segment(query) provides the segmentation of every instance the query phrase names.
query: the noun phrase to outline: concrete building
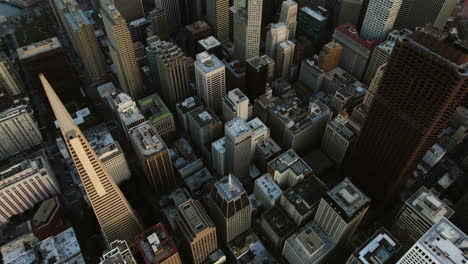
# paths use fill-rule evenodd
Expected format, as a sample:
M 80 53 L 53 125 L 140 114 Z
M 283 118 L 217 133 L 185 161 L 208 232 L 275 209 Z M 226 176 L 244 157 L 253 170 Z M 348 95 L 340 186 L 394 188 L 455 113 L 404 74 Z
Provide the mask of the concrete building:
M 209 208 L 212 208 L 215 222 L 217 226 L 217 230 L 219 235 L 224 242 L 228 243 L 250 228 L 252 211 L 252 206 L 249 201 L 248 196 L 241 183 L 236 177 L 230 175 L 222 178 L 214 185 L 210 195 L 214 204 Z
M 256 179 L 254 185 L 254 194 L 257 199 L 262 202 L 263 208 L 267 210 L 274 206 L 281 196 L 282 192 L 281 188 L 277 185 L 273 179 L 272 174 L 267 173 L 262 176 Z
M 229 91 L 223 98 L 223 106 L 222 108 L 223 118 L 225 122 L 228 122 L 237 117 L 238 117 L 246 121 L 250 119 L 252 115 L 253 107 L 250 103 L 249 99 L 240 89 L 236 88 L 236 89 Z
M 210 191 L 211 188 L 215 180 L 215 179 L 207 168 L 202 168 L 202 169 L 198 171 L 184 179 L 185 184 L 190 192 L 190 193 L 194 198 L 198 198 Z
M 300 81 L 310 89 L 314 92 L 318 92 L 321 89 L 324 77 L 325 77 L 325 72 L 320 66 L 319 68 L 318 61 L 315 59 L 307 59 L 303 60 L 302 65 L 300 69 L 299 80 Z
M 273 207 L 264 212 L 261 216 L 261 221 L 260 223 L 262 231 L 269 240 L 269 241 L 274 247 L 274 249 L 282 249 L 286 240 L 295 233 L 296 228 L 294 224 L 284 212 L 277 206 L 273 206 Z
M 271 137 L 269 137 L 257 143 L 255 149 L 255 153 L 253 158 L 254 164 L 261 172 L 265 172 L 267 168 L 267 163 L 269 162 L 277 156 L 282 153 L 281 148 Z
M 297 34 L 306 36 L 312 43 L 313 47 L 320 47 L 327 33 L 328 13 L 327 9 L 320 6 L 316 8 L 311 8 L 307 6 L 300 8 L 297 19 Z
M 198 97 L 204 102 L 205 106 L 209 108 L 216 113 L 221 113 L 223 108 L 223 104 L 221 99 L 226 95 L 226 85 L 225 66 L 215 55 L 211 55 L 207 52 L 203 52 L 196 55 L 195 70 L 196 85 L 198 93 Z
M 252 131 L 251 150 L 251 157 L 253 158 L 255 152 L 256 146 L 258 143 L 270 137 L 270 130 L 259 118 L 255 118 L 246 123 Z
M 352 82 L 352 78 L 350 83 L 343 83 L 339 89 L 336 92 L 332 100 L 331 105 L 334 112 L 337 113 L 345 111 L 350 112 L 358 105 L 363 101 L 364 97 L 367 92 L 367 86 L 358 81 Z M 338 77 L 337 80 L 338 82 Z
M 345 113 L 341 113 L 334 119 L 328 122 L 321 144 L 321 149 L 324 154 L 335 162 L 336 164 L 341 165 L 356 135 L 352 128 L 348 123 L 348 115 L 345 111 Z
M 394 25 L 403 0 L 371 0 L 368 4 L 366 12 L 361 29 L 360 34 L 364 39 L 369 39 L 384 40 L 389 32 L 393 29 Z
M 457 1 L 453 0 L 428 0 L 424 1 L 418 0 L 403 0 L 393 28 L 400 29 L 407 28 L 413 30 L 417 27 L 421 27 L 430 24 L 435 26 L 440 29 L 443 29 L 454 9 L 456 5 Z
M 169 190 L 175 186 L 175 176 L 173 171 L 172 164 L 167 146 L 161 138 L 155 126 L 148 121 L 146 121 L 130 130 L 130 136 L 131 142 L 141 167 L 144 171 L 146 178 L 152 189 L 158 192 L 164 192 Z
M 230 37 L 230 33 L 229 10 L 229 0 L 208 0 L 206 3 L 207 21 L 210 25 L 216 38 L 221 42 L 229 41 Z
M 127 21 L 115 6 L 108 0 L 102 0 L 100 13 L 102 14 L 105 30 L 108 37 L 108 43 L 110 55 L 114 65 L 116 68 L 116 72 L 121 89 L 135 99 L 139 98 L 143 95 L 144 90 L 141 73 L 138 64 L 130 32 L 127 26 Z M 121 0 L 118 2 L 130 2 L 125 0 Z
M 334 41 L 332 41 L 323 46 L 323 47 L 319 55 L 318 60 L 318 66 L 326 72 L 327 72 L 336 68 L 339 64 L 343 49 L 341 45 Z
M 189 200 L 179 205 L 176 217 L 177 227 L 181 238 L 186 248 L 190 252 L 194 264 L 200 264 L 207 260 L 208 256 L 217 249 L 217 242 L 216 227 L 199 202 L 195 200 Z
M 75 49 L 80 57 L 85 69 L 93 81 L 99 80 L 108 69 L 104 61 L 101 50 L 96 37 L 94 28 L 95 26 L 95 22 L 85 14 L 76 2 L 73 4 L 62 3 L 69 8 L 65 9 L 67 12 L 60 15 L 64 17 L 63 25 Z M 63 0 L 55 0 L 59 1 L 63 2 Z
M 210 54 L 214 54 L 217 58 L 222 59 L 223 59 L 225 55 L 225 51 L 223 46 L 221 42 L 213 36 L 208 37 L 198 41 L 198 46 L 199 50 L 208 52 Z
M 279 44 L 288 40 L 289 38 L 289 31 L 286 23 L 282 22 L 278 22 L 270 25 L 270 29 L 267 33 L 266 40 L 265 54 L 269 57 L 272 58 L 276 58 L 276 54 L 277 50 Z
M 375 234 L 353 253 L 347 261 L 346 264 L 368 264 L 373 263 L 388 264 L 395 263 L 399 252 L 400 246 L 398 242 L 388 231 L 381 227 Z
M 181 49 L 173 43 L 162 41 L 156 45 L 156 61 L 161 83 L 160 91 L 161 91 L 163 98 L 172 110 L 174 110 L 176 103 L 180 102 L 192 95 L 192 90 L 190 86 L 190 77 L 191 67 L 193 67 L 193 59 L 186 57 Z
M 141 99 L 137 102 L 139 107 L 148 121 L 149 121 L 155 126 L 158 133 L 162 138 L 166 142 L 170 143 L 174 137 L 176 133 L 176 129 L 175 125 L 174 116 L 168 108 L 160 96 L 156 93 Z
M 162 40 L 167 41 L 169 40 L 169 28 L 167 14 L 165 9 L 161 8 L 156 8 L 149 13 L 149 14 L 151 21 L 151 25 L 152 33 L 157 36 Z
M 40 77 L 51 106 L 60 126 L 61 132 L 82 182 L 87 195 L 105 238 L 108 243 L 117 239 L 124 239 L 132 244 L 135 236 L 141 232 L 141 226 L 128 202 L 90 145 L 67 111 L 65 107 L 55 93 L 53 89 L 42 74 Z
M 18 95 L 24 92 L 24 85 L 20 78 L 19 74 L 17 70 L 9 59 L 4 52 L 0 52 L 0 91 L 3 91 L 12 96 Z
M 212 33 L 210 25 L 204 21 L 198 20 L 185 26 L 183 32 L 185 37 L 184 41 L 184 45 L 183 47 L 187 55 L 193 57 L 198 53 L 202 52 L 197 44 L 201 40 L 206 38 L 212 35 Z
M 292 150 L 289 150 L 284 153 L 268 163 L 267 170 L 273 177 L 274 181 L 282 188 L 285 189 L 291 187 L 301 181 L 305 178 L 313 174 L 312 170 L 303 159 Z
M 116 240 L 112 242 L 111 242 L 108 248 L 103 254 L 99 263 L 100 264 L 112 264 L 116 263 L 129 264 L 136 264 L 136 261 L 133 256 L 131 251 L 126 241 L 120 240 Z
M 369 207 L 370 199 L 364 194 L 351 182 L 346 178 L 345 180 L 326 193 L 326 195 L 322 198 L 315 216 L 314 220 L 333 242 L 338 243 L 346 241 L 353 233 L 363 218 Z
M 128 135 L 130 130 L 136 126 L 145 122 L 145 118 L 140 110 L 137 106 L 134 100 L 128 95 L 124 93 L 115 93 L 111 95 L 113 106 L 113 110 L 115 111 L 118 118 L 126 135 Z
M 446 204 L 425 187 L 421 187 L 418 191 L 413 194 L 404 204 L 396 216 L 393 224 L 390 230 L 400 242 L 404 253 L 407 250 L 435 224 L 443 218 L 450 218 L 455 211 Z
M 244 91 L 251 101 L 255 100 L 259 95 L 264 94 L 267 88 L 267 84 L 271 84 L 274 80 L 275 68 L 276 63 L 273 59 L 266 55 L 261 56 L 256 56 L 248 60 L 247 59 L 246 76 L 246 83 L 244 89 L 241 87 L 234 87 L 239 88 Z
M 317 264 L 322 262 L 335 247 L 335 242 L 327 236 L 327 234 L 314 222 L 312 221 L 299 231 L 288 238 L 285 242 L 282 254 L 289 263 L 308 264 Z
M 229 122 L 225 123 L 225 134 L 226 164 L 226 169 L 233 174 L 242 181 L 248 177 L 249 177 L 250 165 L 252 158 L 252 140 L 253 132 L 247 122 L 239 118 L 235 118 Z
M 285 190 L 281 196 L 279 204 L 283 210 L 297 226 L 302 226 L 311 220 L 317 211 L 321 198 L 325 195 L 327 188 L 323 182 L 314 175 L 311 175 L 293 186 Z
M 374 40 L 367 40 L 360 36 L 359 36 L 357 31 L 354 25 L 347 23 L 336 28 L 332 38 L 342 46 L 343 50 L 341 57 L 339 66 L 359 80 L 363 78 L 367 65 L 368 61 L 370 58 L 373 50 L 378 43 L 378 41 Z
M 29 105 L 29 98 L 25 98 L 15 102 L 11 105 L 7 106 L 0 106 L 0 160 L 2 160 L 39 145 L 42 143 L 43 139 L 37 123 L 34 119 L 32 108 Z
M 189 135 L 190 133 L 190 121 L 189 116 L 190 112 L 191 112 L 200 108 L 203 108 L 203 104 L 201 102 L 198 98 L 199 97 L 191 96 L 193 97 L 189 97 L 182 101 L 177 103 L 176 107 L 177 115 L 180 124 Z
M 223 124 L 221 120 L 211 110 L 204 108 L 200 108 L 189 113 L 189 118 L 191 127 L 190 132 L 191 137 L 195 145 L 209 163 L 211 158 L 211 143 L 221 137 L 223 133 Z
M 424 264 L 429 263 L 438 264 L 465 263 L 467 262 L 466 249 L 466 243 L 468 239 L 467 235 L 461 231 L 452 223 L 445 218 L 442 218 L 427 231 L 405 254 L 396 264 L 405 264 L 420 263 Z
M 234 90 L 232 89 L 238 88 L 242 90 L 246 90 L 246 69 L 245 65 L 238 60 L 237 59 L 233 61 L 228 63 L 227 61 L 225 62 L 226 70 L 226 81 L 227 91 Z
M 181 258 L 180 258 L 178 250 L 175 245 L 171 237 L 162 223 L 159 223 L 154 226 L 136 237 L 136 245 L 139 251 L 143 258 L 145 264 L 182 264 Z
M 84 134 L 89 143 L 97 155 L 110 175 L 114 180 L 116 184 L 120 184 L 130 179 L 131 177 L 131 173 L 124 153 L 118 141 L 114 140 L 111 134 L 105 125 L 99 125 L 84 131 Z
M 293 59 L 294 54 L 295 46 L 294 42 L 287 40 L 289 41 L 281 42 L 277 47 L 277 51 L 275 63 L 275 76 L 281 78 L 285 79 L 289 79 L 290 70 Z
M 218 176 L 224 176 L 227 172 L 225 158 L 226 160 L 225 137 L 223 137 L 211 143 L 212 149 L 211 151 L 212 155 L 212 159 L 211 157 L 213 170 L 217 173 Z
M 245 61 L 251 58 L 259 55 L 262 12 L 263 0 L 234 0 L 234 4 L 230 9 L 233 15 L 233 29 L 234 49 L 235 57 L 241 61 Z
M 157 59 L 157 53 L 158 55 L 157 48 L 160 43 L 161 43 L 161 39 L 157 34 L 146 39 L 147 46 L 145 48 L 146 55 L 147 61 L 147 67 L 148 65 L 150 71 L 152 84 L 152 88 L 156 90 L 161 86 L 161 80 L 159 74 Z
M 27 210 L 32 208 L 37 203 L 43 201 L 60 193 L 59 185 L 51 168 L 48 162 L 44 152 L 37 152 L 28 157 L 22 162 L 15 164 L 10 164 L 0 168 L 0 195 L 1 199 L 0 208 L 0 224 L 6 224 L 12 216 L 20 214 Z
M 338 17 L 337 27 L 338 26 L 347 23 L 352 23 L 350 24 L 356 25 L 360 22 L 359 21 L 361 14 L 361 10 L 363 6 L 364 2 L 363 0 L 343 0 Z
M 285 23 L 286 23 L 287 27 L 289 31 L 289 40 L 291 40 L 295 39 L 296 30 L 297 24 L 297 18 L 298 6 L 296 2 L 292 0 L 287 0 L 282 2 L 280 17 L 279 21 Z

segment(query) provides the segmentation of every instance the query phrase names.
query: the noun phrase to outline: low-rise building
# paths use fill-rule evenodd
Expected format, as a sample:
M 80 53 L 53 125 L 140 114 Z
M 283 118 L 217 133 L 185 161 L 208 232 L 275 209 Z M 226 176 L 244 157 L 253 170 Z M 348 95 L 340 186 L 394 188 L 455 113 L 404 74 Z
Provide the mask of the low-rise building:
M 299 182 L 305 178 L 313 174 L 312 170 L 303 159 L 292 150 L 289 150 L 284 153 L 268 163 L 267 171 L 272 175 L 274 180 L 280 187 L 285 189 L 291 187 Z
M 256 198 L 262 202 L 263 207 L 267 210 L 274 206 L 281 196 L 282 192 L 281 188 L 277 185 L 270 174 L 268 172 L 262 176 L 256 179 L 254 185 L 254 193 Z
M 129 130 L 142 123 L 145 122 L 145 118 L 140 110 L 130 96 L 124 93 L 112 93 L 111 96 L 113 104 L 112 108 L 115 112 L 117 116 L 120 121 L 124 131 L 126 135 L 129 135 Z
M 182 262 L 179 255 L 178 250 L 175 245 L 166 229 L 162 223 L 158 223 L 153 227 L 147 230 L 138 236 L 136 238 L 136 245 L 138 249 L 144 260 L 145 264 L 181 264 Z
M 281 147 L 270 137 L 258 142 L 256 145 L 253 159 L 254 165 L 262 172 L 266 171 L 267 167 L 267 163 L 269 162 L 281 153 Z
M 277 206 L 273 206 L 273 207 L 266 211 L 261 215 L 261 227 L 263 232 L 269 240 L 270 243 L 277 249 L 282 249 L 286 240 L 295 232 L 296 228 L 294 224 L 286 214 Z

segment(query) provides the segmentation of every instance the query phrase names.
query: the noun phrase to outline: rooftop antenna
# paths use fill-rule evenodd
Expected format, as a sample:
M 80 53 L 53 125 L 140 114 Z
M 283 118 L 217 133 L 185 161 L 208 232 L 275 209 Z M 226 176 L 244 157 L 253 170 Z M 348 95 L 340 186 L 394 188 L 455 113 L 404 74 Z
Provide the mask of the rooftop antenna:
M 232 192 L 234 191 L 234 187 L 232 183 L 232 173 L 229 173 L 228 179 L 228 183 L 229 191 Z

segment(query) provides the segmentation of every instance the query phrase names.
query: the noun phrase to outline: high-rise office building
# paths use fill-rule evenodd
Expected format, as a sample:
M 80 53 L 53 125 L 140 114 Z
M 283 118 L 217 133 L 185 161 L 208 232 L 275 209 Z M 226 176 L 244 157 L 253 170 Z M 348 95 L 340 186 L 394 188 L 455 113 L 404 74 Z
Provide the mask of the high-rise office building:
M 322 44 L 322 42 L 326 36 L 327 32 L 327 26 L 328 20 L 327 15 L 328 11 L 321 6 L 317 8 L 304 7 L 300 8 L 297 19 L 297 34 L 305 36 L 311 41 L 313 46 L 319 48 Z
M 368 5 L 361 29 L 360 36 L 366 39 L 384 40 L 389 32 L 392 30 L 401 5 L 403 0 L 370 0 Z
M 142 0 L 112 0 L 113 4 L 118 10 L 125 20 L 129 22 L 145 17 Z
M 211 143 L 212 151 L 211 149 L 212 156 L 211 161 L 212 159 L 212 165 L 213 169 L 217 174 L 219 176 L 224 176 L 227 172 L 225 162 L 225 152 L 226 154 L 225 145 L 225 137 L 223 137 Z
M 303 60 L 300 70 L 299 79 L 299 81 L 314 92 L 318 92 L 322 87 L 322 84 L 325 76 L 325 72 L 322 68 L 318 66 L 318 62 L 316 58 L 307 59 Z
M 456 5 L 457 0 L 402 0 L 402 4 L 395 22 L 394 28 L 399 29 L 407 28 L 413 30 L 417 27 L 425 26 L 428 24 L 432 24 L 442 30 L 448 20 L 448 19 Z
M 345 156 L 348 152 L 349 148 L 356 136 L 355 133 L 348 123 L 348 114 L 345 112 L 339 114 L 336 118 L 330 121 L 327 125 L 321 144 L 321 148 L 322 152 L 335 162 L 336 164 L 341 165 Z
M 137 106 L 134 100 L 128 95 L 124 93 L 116 93 L 109 96 L 112 98 L 112 108 L 117 116 L 122 126 L 124 133 L 128 136 L 131 129 L 136 126 L 146 121 L 140 109 Z
M 210 26 L 206 21 L 198 20 L 184 27 L 183 34 L 185 38 L 183 42 L 184 42 L 183 48 L 188 56 L 195 57 L 198 53 L 202 52 L 201 48 L 198 45 L 198 41 L 212 36 L 212 31 Z
M 422 187 L 412 195 L 404 204 L 396 216 L 393 224 L 390 230 L 396 237 L 402 245 L 404 252 L 410 248 L 420 238 L 435 224 L 440 221 L 444 217 L 449 219 L 454 212 L 451 208 L 425 187 Z
M 11 96 L 20 95 L 24 90 L 24 85 L 20 79 L 18 72 L 15 68 L 12 63 L 4 52 L 0 52 L 0 90 L 5 92 Z
M 368 210 L 370 203 L 370 199 L 363 193 L 350 181 L 346 178 L 343 182 L 340 183 L 331 190 L 322 198 L 315 216 L 314 220 L 327 235 L 336 243 L 347 240 L 355 230 Z
M 149 15 L 151 20 L 151 26 L 152 32 L 162 40 L 167 41 L 169 40 L 169 28 L 167 14 L 165 9 L 161 8 L 155 8 L 155 9 L 151 11 Z
M 174 117 L 160 96 L 156 93 L 141 99 L 137 102 L 139 107 L 148 121 L 149 121 L 154 125 L 157 130 L 159 134 L 165 142 L 170 143 L 174 137 L 176 133 L 176 129 L 175 124 Z
M 143 257 L 145 264 L 182 264 L 182 262 L 178 250 L 173 241 L 171 237 L 162 223 L 159 223 L 147 230 L 135 238 L 137 247 L 140 253 Z
M 230 37 L 230 32 L 229 9 L 229 0 L 206 0 L 207 21 L 211 27 L 216 38 L 221 42 L 228 41 Z
M 225 137 L 226 159 L 226 167 L 228 171 L 234 174 L 238 179 L 243 180 L 250 176 L 250 165 L 252 157 L 251 152 L 252 138 L 253 132 L 248 125 L 246 121 L 242 119 L 237 117 L 230 121 L 225 124 Z
M 176 217 L 176 223 L 179 230 L 180 236 L 186 248 L 191 254 L 192 260 L 194 264 L 200 264 L 207 260 L 208 256 L 217 249 L 217 242 L 216 227 L 199 202 L 191 199 L 179 205 Z
M 375 234 L 353 253 L 347 261 L 346 264 L 367 264 L 376 262 L 380 264 L 388 264 L 395 263 L 400 249 L 400 245 L 398 241 L 386 230 L 384 228 L 380 228 Z
M 190 134 L 192 139 L 199 151 L 201 151 L 204 157 L 209 161 L 211 157 L 210 150 L 211 152 L 211 143 L 218 139 L 222 136 L 223 126 L 222 122 L 214 112 L 203 107 L 190 112 L 189 117 L 190 127 Z
M 289 38 L 289 31 L 285 22 L 279 22 L 270 25 L 270 29 L 267 33 L 266 39 L 266 43 L 265 54 L 271 58 L 276 58 L 276 54 L 278 47 L 279 44 L 288 40 Z
M 152 88 L 156 90 L 160 87 L 161 83 L 158 67 L 157 58 L 157 47 L 161 42 L 161 38 L 157 35 L 147 38 L 146 43 L 147 41 L 147 46 L 145 47 L 147 62 L 150 71 L 152 84 Z
M 165 10 L 167 15 L 167 19 L 169 27 L 169 31 L 171 34 L 177 30 L 181 25 L 180 4 L 180 0 L 155 0 L 156 8 L 161 8 Z
M 251 220 L 252 208 L 246 192 L 237 178 L 231 175 L 224 177 L 217 182 L 215 184 L 211 192 L 211 197 L 214 204 L 209 207 L 213 209 L 214 221 L 217 226 L 218 233 L 225 243 L 228 243 L 250 228 Z
M 1 199 L 0 206 L 0 224 L 6 224 L 13 215 L 18 215 L 29 209 L 33 208 L 36 203 L 41 202 L 60 193 L 59 185 L 52 170 L 44 152 L 40 151 L 30 155 L 20 163 L 5 165 L 0 171 L 0 195 Z
M 275 63 L 275 76 L 281 78 L 285 79 L 289 79 L 289 75 L 291 66 L 293 61 L 295 46 L 294 42 L 293 42 L 289 40 L 284 42 L 279 43 L 277 47 L 277 51 Z
M 136 235 L 141 232 L 141 226 L 128 202 L 103 165 L 80 130 L 77 126 L 45 77 L 41 74 L 40 78 L 61 130 L 62 134 L 91 204 L 105 238 L 108 243 L 118 239 L 123 239 L 132 244 Z
M 109 39 L 108 45 L 111 58 L 115 66 L 118 79 L 120 86 L 125 93 L 129 94 L 132 98 L 137 99 L 143 95 L 144 90 L 141 73 L 137 61 L 132 39 L 125 19 L 116 7 L 108 0 L 103 0 L 100 11 L 102 15 L 105 30 Z M 122 2 L 130 2 L 132 1 L 122 0 Z
M 427 264 L 438 264 L 467 263 L 468 261 L 466 254 L 466 241 L 468 240 L 468 236 L 460 230 L 455 225 L 443 217 L 439 222 L 433 225 L 405 254 L 396 264 L 412 264 L 416 263 Z
M 280 17 L 279 21 L 282 22 L 286 23 L 287 27 L 289 31 L 289 38 L 290 40 L 295 39 L 296 30 L 297 24 L 297 18 L 298 6 L 296 2 L 292 0 L 287 0 L 282 3 Z
M 239 87 L 235 87 L 245 91 L 245 93 L 251 101 L 255 100 L 259 96 L 265 93 L 267 83 L 271 83 L 274 79 L 275 67 L 275 61 L 267 55 L 261 56 L 256 56 L 248 60 L 247 59 L 246 80 L 245 88 Z
M 177 114 L 178 120 L 180 125 L 185 129 L 183 130 L 189 134 L 190 134 L 190 128 L 191 130 L 189 116 L 191 112 L 203 107 L 203 105 L 197 97 L 193 96 L 188 98 L 176 104 Z
M 161 84 L 160 90 L 165 101 L 173 111 L 177 102 L 182 101 L 191 95 L 192 93 L 190 85 L 190 68 L 193 67 L 193 59 L 186 57 L 181 49 L 173 43 L 162 41 L 155 46 L 156 52 L 156 59 L 157 67 Z
M 343 0 L 338 17 L 338 21 L 336 25 L 338 26 L 346 23 L 350 23 L 354 25 L 358 25 L 361 14 L 361 10 L 363 6 L 365 0 Z
M 373 40 L 367 40 L 359 36 L 357 31 L 354 25 L 347 23 L 336 28 L 332 38 L 341 45 L 343 49 L 342 54 L 340 60 L 339 67 L 354 76 L 358 80 L 362 79 L 366 69 L 367 64 L 373 50 L 378 43 L 377 41 Z
M 327 72 L 336 68 L 339 64 L 343 49 L 339 42 L 332 41 L 323 46 L 322 50 L 320 52 L 318 59 L 318 66 L 326 72 Z
M 233 26 L 234 50 L 236 58 L 242 61 L 245 61 L 251 58 L 259 55 L 262 12 L 263 0 L 234 0 L 234 4 L 230 9 L 233 14 Z
M 384 202 L 397 194 L 400 188 L 412 174 L 417 165 L 425 154 L 434 144 L 436 139 L 448 122 L 450 117 L 462 101 L 468 90 L 466 83 L 468 76 L 465 72 L 466 53 L 456 46 L 451 45 L 450 40 L 437 38 L 430 32 L 435 31 L 439 37 L 444 35 L 432 28 L 427 28 L 414 34 L 413 38 L 401 37 L 396 43 L 377 92 L 370 107 L 366 120 L 349 158 L 348 170 L 354 182 L 377 202 Z M 438 75 L 443 68 L 446 74 Z
M 131 129 L 130 132 L 131 142 L 138 159 L 148 181 L 153 190 L 160 192 L 168 191 L 175 186 L 175 178 L 168 148 L 159 135 L 155 127 L 148 121 Z
M 203 52 L 198 54 L 197 53 L 195 64 L 195 73 L 198 96 L 204 102 L 205 106 L 209 108 L 216 113 L 221 113 L 223 107 L 221 98 L 223 98 L 226 93 L 226 85 L 225 66 L 215 55 L 211 55 L 207 52 Z
M 29 98 L 25 98 L 25 99 L 14 102 L 10 105 L 4 105 L 0 106 L 0 160 L 2 160 L 39 145 L 41 144 L 43 139 L 37 123 L 34 117 L 32 109 L 29 104 Z
M 237 117 L 247 121 L 251 117 L 253 109 L 248 98 L 240 89 L 236 88 L 236 89 L 229 91 L 223 98 L 223 117 L 225 122 L 228 122 Z

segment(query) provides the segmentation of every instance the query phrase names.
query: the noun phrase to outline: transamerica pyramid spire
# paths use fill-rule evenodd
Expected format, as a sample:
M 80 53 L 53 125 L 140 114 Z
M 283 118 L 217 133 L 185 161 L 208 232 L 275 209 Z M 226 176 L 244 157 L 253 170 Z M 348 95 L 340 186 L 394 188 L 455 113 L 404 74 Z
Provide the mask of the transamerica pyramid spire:
M 133 244 L 136 236 L 141 233 L 142 228 L 138 220 L 128 202 L 84 136 L 68 112 L 47 80 L 44 75 L 40 74 L 40 79 L 59 125 L 63 137 L 78 172 L 102 231 L 107 242 L 110 243 L 116 240 L 125 240 L 129 244 Z

